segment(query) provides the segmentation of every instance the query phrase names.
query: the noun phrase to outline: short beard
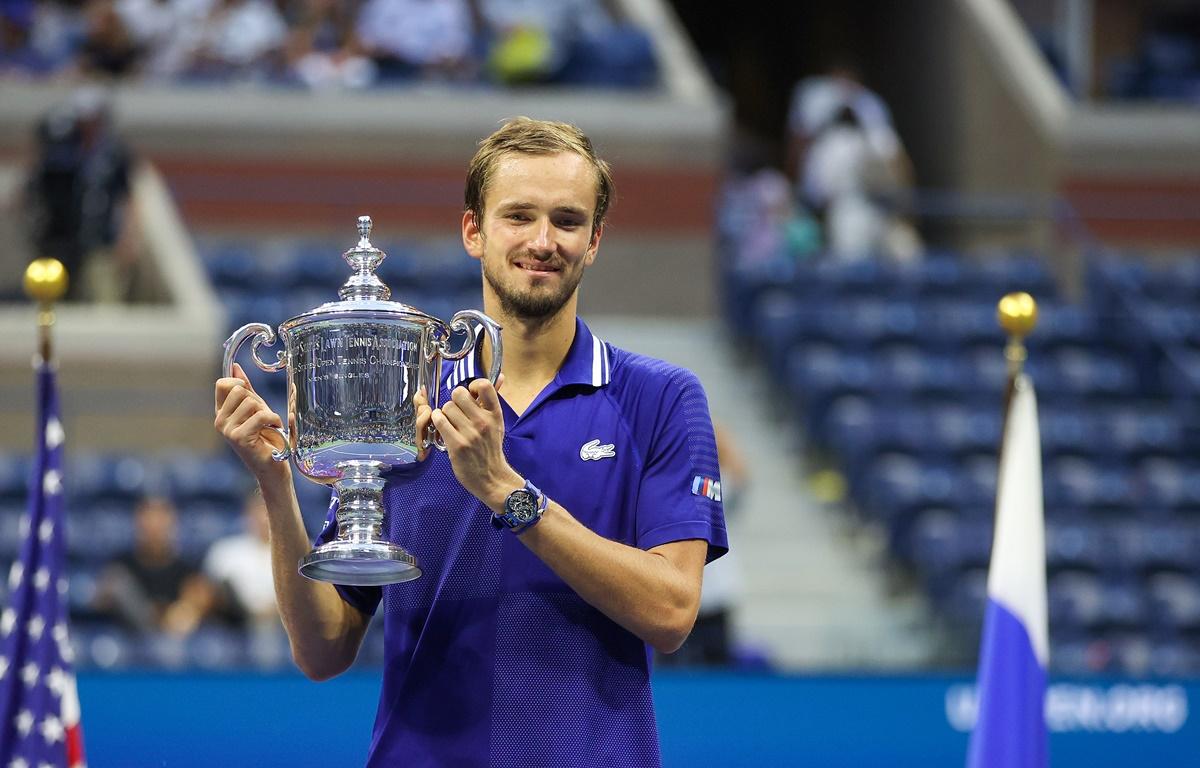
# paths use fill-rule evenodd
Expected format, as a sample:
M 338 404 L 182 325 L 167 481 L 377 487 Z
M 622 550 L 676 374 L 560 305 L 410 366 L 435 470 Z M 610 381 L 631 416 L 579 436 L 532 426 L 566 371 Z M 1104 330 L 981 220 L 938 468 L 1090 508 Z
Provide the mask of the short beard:
M 562 290 L 557 292 L 511 291 L 491 272 L 485 264 L 483 271 L 484 277 L 499 299 L 501 308 L 506 315 L 528 321 L 543 323 L 557 315 L 569 300 L 577 288 L 582 277 L 582 272 L 576 275 L 573 280 L 562 283 Z

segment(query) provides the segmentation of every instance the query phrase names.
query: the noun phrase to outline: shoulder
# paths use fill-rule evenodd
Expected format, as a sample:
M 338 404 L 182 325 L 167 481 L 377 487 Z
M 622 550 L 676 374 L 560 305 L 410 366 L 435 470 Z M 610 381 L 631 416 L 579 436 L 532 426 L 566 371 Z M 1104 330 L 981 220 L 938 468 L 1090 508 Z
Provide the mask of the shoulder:
M 611 397 L 625 407 L 648 406 L 659 412 L 677 402 L 700 400 L 706 402 L 702 386 L 697 376 L 686 368 L 655 358 L 627 351 L 610 345 L 612 377 L 609 386 Z

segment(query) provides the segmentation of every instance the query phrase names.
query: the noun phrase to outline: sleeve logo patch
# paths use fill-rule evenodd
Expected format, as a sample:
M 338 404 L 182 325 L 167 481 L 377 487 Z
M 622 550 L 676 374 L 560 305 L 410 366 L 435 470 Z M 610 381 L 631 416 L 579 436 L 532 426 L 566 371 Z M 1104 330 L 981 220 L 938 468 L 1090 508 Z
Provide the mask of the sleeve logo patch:
M 602 459 L 615 457 L 615 444 L 607 444 L 601 445 L 599 439 L 594 439 L 581 446 L 579 453 L 581 459 L 585 461 Z
M 691 489 L 693 494 L 706 497 L 711 500 L 721 502 L 721 485 L 719 481 L 711 478 L 700 476 L 695 476 L 692 482 Z

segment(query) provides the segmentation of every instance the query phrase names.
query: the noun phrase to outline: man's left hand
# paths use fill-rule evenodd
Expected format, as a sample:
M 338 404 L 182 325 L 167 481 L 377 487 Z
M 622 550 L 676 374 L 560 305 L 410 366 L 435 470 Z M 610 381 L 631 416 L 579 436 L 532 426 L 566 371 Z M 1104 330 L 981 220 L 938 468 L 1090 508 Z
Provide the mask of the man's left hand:
M 464 487 L 494 511 L 500 511 L 509 493 L 524 485 L 524 481 L 509 465 L 503 453 L 504 418 L 498 392 L 488 379 L 475 379 L 466 387 L 456 387 L 451 393 L 451 401 L 431 413 L 431 420 L 445 443 L 455 476 Z

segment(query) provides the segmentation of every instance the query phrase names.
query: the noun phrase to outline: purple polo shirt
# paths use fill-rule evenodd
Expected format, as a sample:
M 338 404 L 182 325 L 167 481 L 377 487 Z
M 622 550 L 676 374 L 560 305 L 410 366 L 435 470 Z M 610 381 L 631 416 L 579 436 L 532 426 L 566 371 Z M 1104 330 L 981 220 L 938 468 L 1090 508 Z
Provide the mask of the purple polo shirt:
M 424 574 L 413 582 L 383 587 L 337 587 L 344 600 L 366 614 L 374 614 L 383 598 L 386 665 L 368 762 L 368 766 L 513 766 L 659 766 L 659 747 L 650 683 L 650 653 L 646 644 L 584 601 L 511 533 L 493 528 L 489 509 L 459 485 L 445 453 L 433 452 L 424 462 L 390 476 L 384 493 L 387 535 L 416 556 Z M 727 551 L 727 539 L 720 499 L 717 454 L 706 398 L 696 377 L 687 370 L 609 346 L 577 320 L 575 337 L 558 375 L 519 418 L 505 403 L 505 453 L 513 468 L 600 536 L 644 549 L 679 540 L 706 539 L 710 561 Z M 444 365 L 441 402 L 447 402 L 449 389 L 484 371 L 478 359 Z M 336 532 L 331 517 L 318 541 L 324 543 Z

